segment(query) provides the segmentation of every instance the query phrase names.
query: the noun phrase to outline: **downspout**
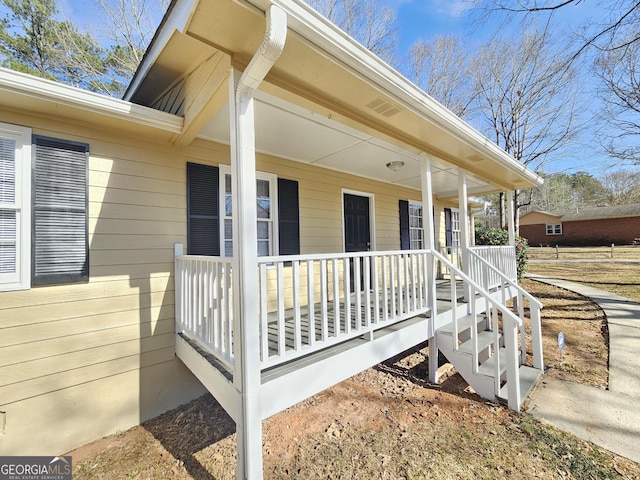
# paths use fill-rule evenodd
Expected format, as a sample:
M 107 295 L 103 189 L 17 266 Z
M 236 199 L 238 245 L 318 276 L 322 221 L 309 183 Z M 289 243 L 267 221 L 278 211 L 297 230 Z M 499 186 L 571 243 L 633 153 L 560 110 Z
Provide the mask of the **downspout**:
M 254 107 L 254 94 L 284 49 L 287 32 L 287 14 L 280 8 L 271 4 L 266 13 L 266 29 L 263 41 L 242 75 L 236 70 L 232 70 L 230 78 L 230 105 L 232 173 L 234 260 L 234 280 L 236 289 L 234 331 L 234 353 L 235 361 L 234 384 L 241 397 L 241 413 L 237 423 L 237 479 L 263 479 L 260 347 L 259 338 L 258 303 L 254 297 L 258 290 L 257 271 L 258 254 L 257 249 L 256 174 Z
M 236 91 L 237 101 L 253 99 L 254 94 L 283 51 L 286 39 L 287 31 L 287 14 L 279 7 L 272 4 L 266 12 L 266 30 L 262 43 L 245 70 L 242 75 Z

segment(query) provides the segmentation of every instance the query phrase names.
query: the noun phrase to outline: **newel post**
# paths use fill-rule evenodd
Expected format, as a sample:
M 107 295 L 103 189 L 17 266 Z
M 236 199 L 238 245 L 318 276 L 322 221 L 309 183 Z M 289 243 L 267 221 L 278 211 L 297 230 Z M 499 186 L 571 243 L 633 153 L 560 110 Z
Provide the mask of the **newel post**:
M 176 333 L 182 331 L 183 320 L 182 313 L 183 304 L 182 279 L 182 273 L 178 267 L 178 257 L 184 256 L 184 246 L 181 242 L 174 245 L 174 316 Z

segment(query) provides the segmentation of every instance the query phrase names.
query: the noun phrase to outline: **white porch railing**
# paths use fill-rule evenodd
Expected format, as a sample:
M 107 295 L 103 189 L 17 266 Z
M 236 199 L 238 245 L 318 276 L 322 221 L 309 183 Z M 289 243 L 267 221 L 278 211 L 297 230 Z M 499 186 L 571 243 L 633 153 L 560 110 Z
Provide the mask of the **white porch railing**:
M 430 251 L 400 251 L 396 252 L 363 252 L 342 254 L 260 257 L 256 272 L 259 278 L 259 290 L 255 298 L 259 305 L 259 313 L 262 368 L 268 368 L 358 336 L 371 339 L 375 330 L 429 311 L 430 307 L 428 264 L 430 257 Z M 185 333 L 204 347 L 232 371 L 235 363 L 233 355 L 233 294 L 232 259 L 219 257 L 185 256 L 177 247 L 175 266 L 176 326 L 178 333 Z
M 396 252 L 363 252 L 339 254 L 263 257 L 259 258 L 259 283 L 261 358 L 263 368 L 270 367 L 356 337 L 372 339 L 374 331 L 399 321 L 428 312 L 430 307 L 428 263 L 431 259 L 429 251 L 400 251 Z
M 193 339 L 204 346 L 220 361 L 232 371 L 235 363 L 233 355 L 233 326 L 232 263 L 230 258 L 202 256 L 183 256 L 176 246 L 175 274 L 176 328 L 178 333 L 185 332 Z
M 501 385 L 500 367 L 502 363 L 506 366 L 508 404 L 511 409 L 518 410 L 522 401 L 522 394 L 520 390 L 519 367 L 526 364 L 527 341 L 524 323 L 524 299 L 529 300 L 531 316 L 533 362 L 535 367 L 542 370 L 543 366 L 540 319 L 541 303 L 504 275 L 479 256 L 479 260 L 501 277 L 501 281 L 517 290 L 517 315 L 506 306 L 507 289 L 503 288 L 500 298 L 488 291 L 460 270 L 439 253 L 434 252 L 435 257 L 443 264 L 451 281 L 452 317 L 453 332 L 452 337 L 457 340 L 460 329 L 456 303 L 458 297 L 455 279 L 462 280 L 464 292 L 470 291 L 475 301 L 469 302 L 471 318 L 476 318 L 483 311 L 489 321 L 489 327 L 493 334 L 494 376 L 494 389 L 496 397 L 500 393 Z M 476 328 L 471 328 L 472 356 L 472 372 L 478 374 L 480 349 L 478 342 L 478 332 Z M 501 352 L 499 347 L 502 338 L 504 345 L 505 362 L 501 362 Z M 460 347 L 454 341 L 454 351 Z
M 487 290 L 493 289 L 503 284 L 503 277 L 506 277 L 511 283 L 517 282 L 517 268 L 515 246 L 474 246 L 469 248 L 470 253 L 469 258 L 469 270 L 471 277 L 479 283 Z
M 259 307 L 258 332 L 261 348 L 261 368 L 266 369 L 358 337 L 363 341 L 374 340 L 375 331 L 412 317 L 429 314 L 435 299 L 431 297 L 435 283 L 432 277 L 434 260 L 442 265 L 450 279 L 452 321 L 457 335 L 457 299 L 469 292 L 472 298 L 481 298 L 484 302 L 470 302 L 471 314 L 486 312 L 494 328 L 501 324 L 508 362 L 509 388 L 516 388 L 517 366 L 526 362 L 527 341 L 531 342 L 534 366 L 542 370 L 542 353 L 540 319 L 541 304 L 512 280 L 513 273 L 503 273 L 477 252 L 471 250 L 470 261 L 479 270 L 467 276 L 446 258 L 434 251 L 364 252 L 339 254 L 260 257 L 256 266 L 259 287 L 255 297 Z M 175 269 L 176 328 L 200 344 L 233 373 L 235 365 L 233 350 L 233 288 L 232 259 L 218 257 L 184 256 L 177 245 Z M 529 303 L 532 340 L 526 338 L 523 324 L 525 302 Z M 497 292 L 490 293 L 485 281 L 475 281 L 474 277 L 491 279 L 504 287 Z M 509 298 L 515 299 L 515 313 L 505 305 Z M 521 400 L 519 392 L 509 393 L 510 405 L 512 397 Z M 455 279 L 462 280 L 462 287 L 456 284 Z
M 517 273 L 504 273 L 497 267 L 474 251 L 470 252 L 471 264 L 476 270 L 472 271 L 472 277 L 483 279 L 495 279 L 495 283 L 504 287 L 500 290 L 502 303 L 506 305 L 509 295 L 514 301 L 514 306 L 519 318 L 525 319 L 525 304 L 529 305 L 529 311 L 531 334 L 531 349 L 534 367 L 543 370 L 543 354 L 541 324 L 541 310 L 543 306 L 541 302 L 520 286 L 517 282 Z M 526 347 L 527 343 L 525 328 L 520 328 L 520 344 Z M 526 348 L 522 347 L 521 352 L 521 362 L 526 364 Z M 510 247 L 513 251 L 515 256 L 515 249 Z

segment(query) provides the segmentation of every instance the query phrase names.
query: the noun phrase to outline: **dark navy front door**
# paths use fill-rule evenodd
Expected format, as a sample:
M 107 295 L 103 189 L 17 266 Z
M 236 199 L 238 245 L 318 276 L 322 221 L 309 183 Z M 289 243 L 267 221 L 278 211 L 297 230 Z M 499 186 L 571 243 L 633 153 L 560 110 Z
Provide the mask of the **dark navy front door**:
M 346 252 L 353 252 L 366 251 L 370 250 L 371 243 L 370 232 L 370 202 L 368 197 L 350 194 L 344 194 L 344 214 L 345 236 L 345 248 Z M 350 279 L 351 291 L 354 291 L 354 265 L 351 261 L 351 272 Z M 361 263 L 361 284 L 363 287 L 363 269 Z

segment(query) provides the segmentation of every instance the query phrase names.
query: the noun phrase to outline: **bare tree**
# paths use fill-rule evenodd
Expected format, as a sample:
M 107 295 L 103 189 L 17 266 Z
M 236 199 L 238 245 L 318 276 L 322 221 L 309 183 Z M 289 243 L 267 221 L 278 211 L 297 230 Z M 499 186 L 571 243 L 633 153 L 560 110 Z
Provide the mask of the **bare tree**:
M 110 75 L 104 87 L 109 94 L 120 96 L 139 65 L 161 19 L 169 4 L 169 0 L 96 0 L 105 15 L 101 25 L 101 29 L 97 34 L 108 47 L 106 58 L 106 63 L 110 70 Z
M 612 127 L 605 136 L 605 150 L 614 158 L 624 163 L 640 165 L 640 145 L 637 141 L 640 137 L 640 44 L 634 43 L 622 49 L 603 52 L 596 61 L 594 70 L 600 81 L 600 96 L 603 101 L 603 107 L 599 116 Z
M 481 17 L 499 15 L 506 21 L 520 18 L 523 22 L 544 20 L 552 22 L 560 11 L 565 12 L 570 8 L 594 8 L 597 13 L 579 24 L 573 31 L 575 43 L 568 58 L 569 63 L 575 61 L 589 52 L 595 54 L 595 72 L 601 83 L 600 95 L 604 102 L 604 106 L 598 117 L 611 127 L 600 134 L 604 139 L 603 145 L 606 153 L 619 162 L 635 164 L 640 164 L 640 149 L 637 138 L 640 131 L 640 105 L 638 67 L 638 57 L 640 46 L 640 0 L 603 0 L 595 3 L 582 0 L 472 0 L 476 12 L 481 12 Z
M 469 71 L 469 53 L 468 43 L 463 41 L 460 37 L 448 35 L 449 36 L 437 36 L 428 41 L 420 40 L 411 46 L 407 63 L 410 78 L 421 88 L 457 115 L 463 118 L 467 115 L 468 110 L 474 99 L 473 88 Z
M 636 0 L 602 0 L 594 4 L 600 14 L 592 16 L 597 20 L 586 20 L 575 32 L 582 40 L 573 55 L 578 55 L 590 47 L 594 47 L 598 50 L 615 50 L 637 42 L 640 38 L 640 32 L 637 27 L 640 16 L 640 2 Z M 536 16 L 544 16 L 548 19 L 561 10 L 571 7 L 594 7 L 592 3 L 587 4 L 584 0 L 472 0 L 473 8 L 484 17 L 495 15 L 503 15 L 507 21 L 516 18 L 520 18 L 526 21 Z
M 636 203 L 640 203 L 640 171 L 624 170 L 619 170 L 605 174 L 601 177 L 601 181 L 608 193 L 607 202 L 614 205 Z
M 540 170 L 553 155 L 558 155 L 577 132 L 578 96 L 574 70 L 563 55 L 561 49 L 554 49 L 547 32 L 525 32 L 517 39 L 495 39 L 479 50 L 472 63 L 471 73 L 477 93 L 474 114 L 483 131 L 515 159 L 534 170 Z M 518 191 L 514 196 L 514 214 L 517 226 L 518 210 L 528 202 L 527 196 Z
M 394 65 L 397 40 L 397 29 L 395 12 L 389 7 L 383 5 L 376 0 L 307 0 L 307 3 L 335 24 L 345 32 L 357 40 L 365 47 L 390 64 Z

